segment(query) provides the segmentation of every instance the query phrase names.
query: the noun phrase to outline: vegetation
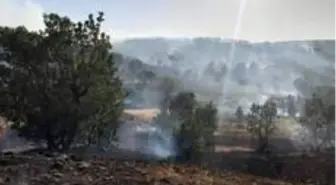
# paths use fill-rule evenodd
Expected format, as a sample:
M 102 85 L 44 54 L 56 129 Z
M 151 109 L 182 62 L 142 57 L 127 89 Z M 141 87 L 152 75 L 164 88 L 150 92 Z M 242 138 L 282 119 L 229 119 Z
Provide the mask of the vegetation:
M 75 23 L 66 17 L 62 17 L 56 14 L 45 14 L 44 19 L 46 28 L 38 32 L 29 31 L 23 27 L 10 28 L 6 27 L 0 27 L 0 115 L 14 122 L 13 127 L 23 136 L 31 140 L 46 143 L 49 149 L 55 151 L 67 151 L 77 139 L 89 145 L 93 144 L 102 145 L 113 137 L 119 124 L 119 117 L 123 108 L 125 92 L 131 96 L 139 92 L 155 90 L 154 94 L 159 90 L 161 94 L 157 101 L 163 113 L 158 117 L 158 124 L 163 125 L 165 130 L 170 129 L 175 140 L 177 154 L 176 159 L 180 162 L 202 163 L 205 156 L 214 152 L 215 144 L 214 133 L 216 129 L 217 117 L 217 108 L 211 101 L 205 103 L 197 101 L 195 93 L 187 91 L 180 92 L 182 88 L 173 78 L 163 77 L 137 59 L 125 59 L 122 55 L 111 52 L 112 46 L 107 35 L 101 31 L 101 25 L 104 20 L 102 11 L 96 18 L 91 13 L 86 21 Z M 311 146 L 314 151 L 319 151 L 325 147 L 332 145 L 335 129 L 335 91 L 333 87 L 318 87 L 312 90 L 313 85 L 307 80 L 299 78 L 294 83 L 295 87 L 304 94 L 304 98 L 291 96 L 278 98 L 272 97 L 262 105 L 252 104 L 249 114 L 245 115 L 241 106 L 237 108 L 235 114 L 239 122 L 247 121 L 247 129 L 258 142 L 257 152 L 265 155 L 270 147 L 269 140 L 276 130 L 277 104 L 291 116 L 296 117 L 298 111 L 298 102 L 305 102 L 300 120 L 313 136 Z M 227 76 L 228 69 L 225 64 L 216 68 L 215 63 L 211 62 L 203 73 L 218 82 Z M 244 63 L 239 63 L 234 67 L 232 75 L 241 86 L 247 83 L 247 68 Z M 121 65 L 127 60 L 129 65 L 123 69 L 130 71 L 124 74 L 125 79 L 129 79 L 131 85 L 124 89 L 118 75 L 122 75 L 123 71 L 118 71 L 116 65 Z M 254 63 L 250 70 L 258 70 L 258 65 Z M 177 57 L 169 56 L 170 59 L 177 61 Z M 184 72 L 186 77 L 193 71 Z M 307 98 L 312 91 L 312 96 Z M 88 168 L 92 164 L 82 168 Z M 99 168 L 93 167 L 93 171 Z M 133 81 L 137 81 L 135 86 Z
M 171 101 L 170 110 L 173 118 L 177 118 L 178 124 L 178 129 L 176 133 L 176 138 L 178 154 L 177 160 L 187 162 L 201 162 L 204 155 L 214 150 L 214 138 L 213 134 L 216 129 L 216 117 L 217 111 L 212 101 L 205 105 L 200 105 L 195 99 L 195 94 L 188 92 L 181 92 Z
M 161 114 L 158 118 L 158 123 L 165 127 L 166 130 L 170 129 L 174 135 L 177 154 L 176 159 L 177 161 L 182 162 L 201 163 L 204 156 L 214 151 L 214 133 L 216 129 L 217 117 L 217 110 L 215 106 L 211 101 L 205 104 L 202 104 L 196 100 L 195 94 L 191 92 L 181 92 L 174 95 L 170 97 L 172 98 L 168 100 L 168 111 Z
M 250 109 L 251 114 L 250 112 L 247 116 L 248 124 L 247 130 L 252 134 L 252 136 L 256 138 L 258 142 L 258 145 L 257 152 L 261 154 L 265 154 L 269 148 L 269 139 L 276 129 L 275 120 L 277 116 L 277 111 L 276 104 L 270 99 L 263 104 L 265 105 L 261 105 L 253 104 L 252 105 Z
M 292 95 L 288 95 L 287 98 L 287 102 L 286 100 L 287 106 L 287 111 L 289 116 L 294 117 L 296 116 L 297 111 L 295 97 Z
M 311 97 L 311 98 L 306 99 L 304 106 L 304 111 L 301 120 L 302 124 L 307 128 L 311 134 L 312 141 L 311 143 L 311 149 L 315 151 L 320 151 L 324 147 L 328 146 L 333 145 L 330 141 L 334 140 L 335 127 L 334 123 L 335 119 L 335 89 L 332 87 L 316 87 Z
M 243 110 L 241 106 L 238 106 L 236 110 L 235 115 L 239 123 L 242 123 L 244 119 L 244 114 Z
M 101 25 L 105 19 L 100 11 L 96 19 L 91 13 L 86 21 L 75 23 L 67 17 L 62 17 L 54 13 L 44 15 L 45 29 L 38 32 L 29 31 L 23 27 L 12 28 L 6 27 L 0 27 L 0 45 L 2 49 L 0 61 L 4 61 L 0 67 L 1 78 L 0 83 L 0 98 L 1 104 L 0 115 L 14 121 L 14 128 L 18 130 L 21 135 L 29 139 L 46 142 L 50 150 L 67 150 L 73 142 L 77 136 L 85 136 L 89 143 L 100 143 L 101 139 L 116 128 L 117 121 L 122 109 L 123 98 L 122 83 L 116 75 L 116 69 L 112 55 L 110 51 L 112 47 L 108 36 L 101 29 Z M 109 126 L 112 130 L 105 130 Z

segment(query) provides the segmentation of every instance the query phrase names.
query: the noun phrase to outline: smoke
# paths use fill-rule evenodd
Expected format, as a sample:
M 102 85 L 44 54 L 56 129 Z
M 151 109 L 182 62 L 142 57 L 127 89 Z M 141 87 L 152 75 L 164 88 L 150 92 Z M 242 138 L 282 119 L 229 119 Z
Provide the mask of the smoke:
M 178 71 L 177 74 L 170 74 L 170 77 L 176 80 L 180 83 L 180 88 L 176 91 L 191 91 L 195 93 L 198 101 L 214 101 L 217 105 L 219 116 L 225 113 L 232 114 L 238 106 L 242 106 L 244 112 L 248 112 L 252 103 L 263 104 L 269 97 L 284 98 L 289 95 L 298 96 L 302 96 L 293 82 L 304 73 L 315 63 L 314 69 L 309 75 L 313 78 L 320 75 L 319 69 L 325 67 L 326 61 L 312 53 L 301 48 L 302 44 L 311 46 L 309 42 L 305 43 L 295 42 L 269 44 L 269 43 L 256 44 L 240 41 L 233 41 L 220 39 L 202 38 L 198 38 L 185 41 L 181 41 L 178 45 L 170 48 L 166 46 L 168 44 L 174 45 L 172 41 L 161 39 L 160 43 L 154 44 L 158 41 L 148 39 L 157 52 L 152 52 L 151 46 L 145 47 L 138 41 L 131 41 L 120 44 L 116 46 L 118 52 L 135 58 L 139 57 L 146 65 L 151 65 L 156 70 L 158 76 L 163 76 L 167 73 L 161 73 L 160 70 L 173 71 Z M 131 124 L 127 123 L 118 131 L 120 143 L 132 149 L 164 158 L 165 157 L 175 155 L 174 145 L 173 132 L 158 124 L 148 123 L 144 124 L 139 121 L 134 121 L 139 125 L 141 129 L 137 129 Z M 313 134 L 310 130 L 299 123 L 295 122 L 291 124 L 281 125 L 287 129 L 287 137 L 297 149 L 302 150 L 310 145 L 313 141 Z M 138 107 L 153 108 L 157 108 L 162 94 L 162 90 L 155 86 L 149 84 L 140 90 L 136 91 L 135 96 L 139 97 L 143 101 L 133 102 Z M 288 116 L 286 112 L 286 109 L 278 109 L 279 116 Z M 213 72 L 205 73 L 211 62 L 214 62 Z M 226 75 L 218 75 L 225 64 L 227 68 Z M 240 20 L 243 13 L 245 1 L 241 1 L 241 7 Z M 164 67 L 155 65 L 159 61 L 165 65 Z M 239 32 L 239 26 L 236 27 L 237 35 Z M 128 48 L 127 52 L 123 52 L 123 48 Z M 132 49 L 127 44 L 133 43 Z M 170 60 L 174 57 L 174 61 Z M 150 126 L 142 126 L 146 124 Z M 169 51 L 174 48 L 172 52 Z
M 314 128 L 308 125 L 304 125 L 304 124 L 299 122 L 294 119 L 291 119 L 287 118 L 287 119 L 279 121 L 278 128 L 291 142 L 297 151 L 308 151 L 315 148 L 319 148 L 318 147 L 322 149 L 331 147 L 335 145 L 335 126 L 334 124 L 330 124 L 322 128 Z
M 0 138 L 0 151 L 3 152 L 9 152 L 7 151 L 18 152 L 23 151 L 35 148 L 37 146 L 32 143 L 19 136 L 17 132 L 13 130 L 7 128 L 2 131 Z
M 126 149 L 132 151 L 139 152 L 151 156 L 162 159 L 170 157 L 175 155 L 175 145 L 172 131 L 168 129 L 164 129 L 158 124 L 153 123 L 153 121 L 127 121 L 121 125 L 117 131 L 118 142 L 121 148 Z

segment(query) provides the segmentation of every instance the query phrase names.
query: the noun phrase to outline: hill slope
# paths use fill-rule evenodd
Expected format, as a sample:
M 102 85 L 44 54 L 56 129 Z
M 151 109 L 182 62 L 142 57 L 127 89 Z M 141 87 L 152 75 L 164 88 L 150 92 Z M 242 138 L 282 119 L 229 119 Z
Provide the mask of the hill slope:
M 327 85 L 334 86 L 335 78 L 334 62 L 335 52 L 335 40 L 322 40 L 300 41 L 265 43 L 251 43 L 244 41 L 234 41 L 215 38 L 175 39 L 153 38 L 147 39 L 138 39 L 126 40 L 122 42 L 114 43 L 114 51 L 126 56 L 137 59 L 138 63 L 142 63 L 145 69 L 154 71 L 158 74 L 170 76 L 180 81 L 186 89 L 194 91 L 202 98 L 206 100 L 215 100 L 225 109 L 235 109 L 238 103 L 246 108 L 253 102 L 262 102 L 269 96 L 285 96 L 289 94 L 296 95 L 307 95 L 311 93 L 306 84 L 315 85 Z M 230 50 L 234 47 L 234 51 Z

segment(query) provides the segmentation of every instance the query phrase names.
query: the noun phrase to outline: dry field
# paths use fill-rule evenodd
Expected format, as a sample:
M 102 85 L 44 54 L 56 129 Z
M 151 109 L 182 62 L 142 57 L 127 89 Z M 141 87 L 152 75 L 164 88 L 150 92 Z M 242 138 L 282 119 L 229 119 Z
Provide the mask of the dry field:
M 149 121 L 154 119 L 159 115 L 160 111 L 161 110 L 157 109 L 153 108 L 154 109 L 125 109 L 123 113 L 122 117 L 126 119 L 136 120 Z

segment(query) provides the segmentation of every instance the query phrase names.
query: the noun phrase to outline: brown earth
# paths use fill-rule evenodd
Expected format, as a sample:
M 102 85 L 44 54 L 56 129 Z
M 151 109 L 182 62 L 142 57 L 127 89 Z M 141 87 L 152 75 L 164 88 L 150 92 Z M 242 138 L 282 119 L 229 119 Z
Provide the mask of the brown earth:
M 267 185 L 284 185 L 289 184 L 296 185 L 303 184 L 298 182 L 287 182 L 235 172 L 212 172 L 193 165 L 174 165 L 166 163 L 152 163 L 137 161 L 125 161 L 99 158 L 83 161 L 80 160 L 75 157 L 70 157 L 66 155 L 61 155 L 52 157 L 48 157 L 44 155 L 34 155 L 36 156 L 14 154 L 4 155 L 0 162 L 0 184 L 3 185 L 13 184 L 17 185 L 21 184 L 34 185 L 110 185 L 177 185 Z

